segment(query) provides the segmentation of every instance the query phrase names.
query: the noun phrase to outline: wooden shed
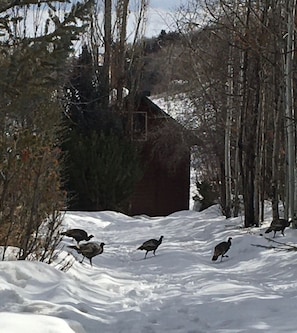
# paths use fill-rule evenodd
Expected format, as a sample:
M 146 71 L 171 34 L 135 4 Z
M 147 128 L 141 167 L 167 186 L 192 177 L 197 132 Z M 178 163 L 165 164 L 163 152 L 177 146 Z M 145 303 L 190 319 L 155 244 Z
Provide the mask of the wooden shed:
M 190 145 L 186 139 L 186 130 L 175 120 L 160 108 L 148 97 L 144 95 L 141 96 L 133 114 L 131 123 L 133 140 L 139 141 L 142 152 L 142 158 L 145 166 L 143 178 L 137 183 L 134 193 L 131 197 L 129 203 L 129 215 L 135 215 L 144 214 L 150 216 L 165 216 L 177 211 L 189 209 L 190 173 Z

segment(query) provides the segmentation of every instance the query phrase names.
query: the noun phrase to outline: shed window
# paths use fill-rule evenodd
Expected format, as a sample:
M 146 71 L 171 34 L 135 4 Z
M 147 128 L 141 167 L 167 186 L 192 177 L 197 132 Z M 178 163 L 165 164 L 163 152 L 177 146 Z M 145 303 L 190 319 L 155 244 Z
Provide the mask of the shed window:
M 145 112 L 133 112 L 132 123 L 132 139 L 136 141 L 143 141 L 147 140 L 147 113 Z

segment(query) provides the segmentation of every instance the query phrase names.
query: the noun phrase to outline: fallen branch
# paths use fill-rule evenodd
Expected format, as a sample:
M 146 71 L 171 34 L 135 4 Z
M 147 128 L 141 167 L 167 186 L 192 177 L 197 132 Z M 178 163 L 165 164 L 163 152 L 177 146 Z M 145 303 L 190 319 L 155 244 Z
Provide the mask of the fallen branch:
M 290 247 L 292 250 L 297 251 L 297 246 L 289 244 L 282 242 L 277 241 L 274 239 L 267 237 L 263 237 L 267 240 L 281 245 L 284 245 Z
M 289 248 L 283 248 L 276 246 L 271 246 L 273 245 L 267 246 L 259 244 L 250 244 L 253 246 L 260 247 L 268 249 L 282 250 L 289 251 L 293 251 L 293 249 Z
M 263 247 L 261 248 L 272 249 L 278 250 L 293 251 L 297 251 L 297 246 L 274 240 L 274 239 L 267 237 L 263 237 L 267 240 L 271 242 L 281 245 L 286 247 L 275 246 L 271 245 L 269 246 L 257 244 L 251 244 L 252 246 Z

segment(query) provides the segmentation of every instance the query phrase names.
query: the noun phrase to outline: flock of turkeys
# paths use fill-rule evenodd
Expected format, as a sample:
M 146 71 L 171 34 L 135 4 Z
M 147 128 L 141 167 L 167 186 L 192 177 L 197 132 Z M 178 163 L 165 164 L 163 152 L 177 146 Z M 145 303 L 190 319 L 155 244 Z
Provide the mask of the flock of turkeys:
M 89 259 L 91 267 L 92 265 L 92 258 L 103 253 L 105 243 L 101 242 L 100 244 L 96 242 L 91 242 L 80 244 L 78 244 L 82 241 L 88 241 L 95 236 L 91 235 L 88 235 L 87 232 L 81 229 L 70 229 L 60 234 L 74 239 L 77 243 L 77 245 L 72 245 L 68 246 L 68 247 L 76 250 L 80 255 L 81 253 L 83 257 L 80 262 L 82 263 L 85 257 Z M 231 242 L 232 238 L 229 236 L 228 240 L 220 243 L 215 246 L 214 251 L 212 258 L 212 261 L 216 261 L 221 255 L 221 262 L 224 257 L 228 257 L 227 253 L 231 246 Z M 272 221 L 269 227 L 265 232 L 266 233 L 274 232 L 274 237 L 279 230 L 284 237 L 284 232 L 285 228 L 290 226 L 291 221 L 284 219 L 279 219 Z M 146 251 L 144 259 L 146 259 L 148 252 L 152 251 L 154 256 L 157 249 L 162 242 L 164 236 L 160 236 L 159 240 L 155 239 L 151 239 L 143 243 L 137 250 L 142 250 Z
M 77 243 L 77 245 L 69 245 L 68 248 L 75 249 L 77 253 L 82 254 L 83 257 L 80 263 L 82 263 L 85 257 L 89 259 L 91 267 L 92 265 L 92 258 L 103 253 L 105 243 L 101 242 L 100 244 L 96 242 L 91 242 L 80 244 L 78 244 L 82 241 L 88 241 L 95 236 L 89 235 L 85 230 L 81 229 L 70 229 L 60 234 L 74 239 Z M 163 236 L 161 236 L 159 240 L 151 239 L 143 243 L 137 250 L 144 250 L 146 251 L 144 259 L 146 258 L 148 252 L 153 251 L 154 256 L 157 249 L 162 242 Z

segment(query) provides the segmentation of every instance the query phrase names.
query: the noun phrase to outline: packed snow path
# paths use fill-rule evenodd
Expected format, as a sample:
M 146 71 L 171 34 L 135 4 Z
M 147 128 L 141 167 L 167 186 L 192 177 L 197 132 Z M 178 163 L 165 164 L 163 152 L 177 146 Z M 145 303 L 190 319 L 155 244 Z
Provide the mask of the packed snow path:
M 203 212 L 181 211 L 166 217 L 149 218 L 144 216 L 130 217 L 114 212 L 67 212 L 64 223 L 65 229 L 82 228 L 95 236 L 92 241 L 105 242 L 104 253 L 93 258 L 93 268 L 86 259 L 83 264 L 79 263 L 81 256 L 66 246 L 74 243 L 69 239 L 63 238 L 62 249 L 54 266 L 36 262 L 10 261 L 0 262 L 0 324 L 2 333 L 100 333 L 210 333 L 297 332 L 297 322 L 295 311 L 297 292 L 297 252 L 265 247 L 277 246 L 260 235 L 268 226 L 271 220 L 267 211 L 267 220 L 261 229 L 242 229 L 242 218 L 235 218 L 226 220 L 216 205 Z M 211 262 L 214 246 L 232 236 L 232 245 L 228 253 L 229 258 Z M 150 251 L 144 261 L 145 252 L 136 250 L 143 242 L 151 238 L 159 239 L 162 234 L 164 238 L 154 257 Z M 297 231 L 287 228 L 284 237 L 277 234 L 276 240 L 292 244 L 297 244 Z M 65 272 L 59 270 L 61 259 L 73 265 Z

